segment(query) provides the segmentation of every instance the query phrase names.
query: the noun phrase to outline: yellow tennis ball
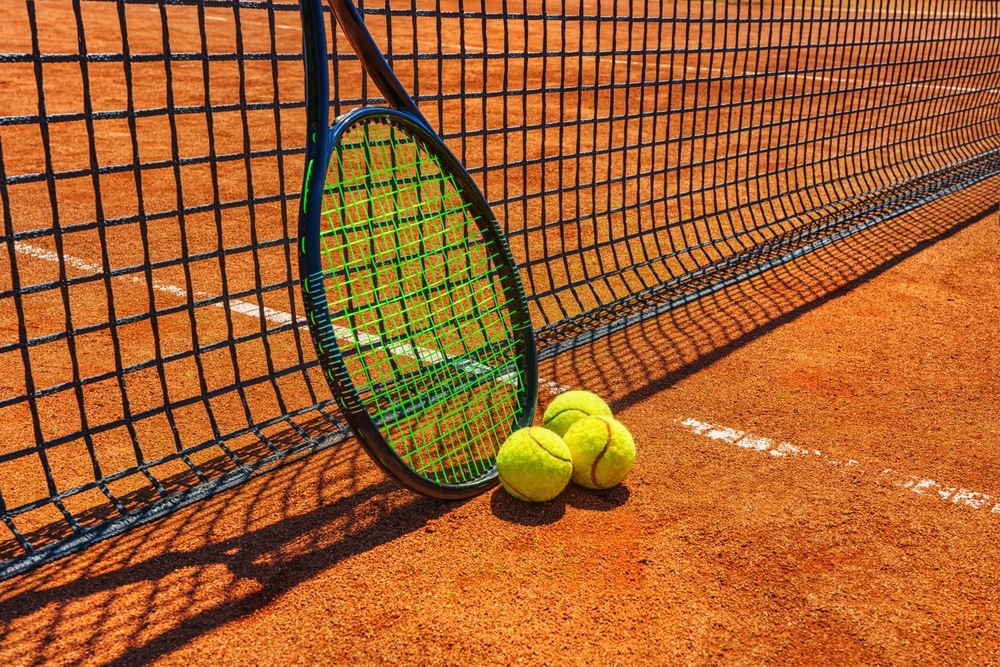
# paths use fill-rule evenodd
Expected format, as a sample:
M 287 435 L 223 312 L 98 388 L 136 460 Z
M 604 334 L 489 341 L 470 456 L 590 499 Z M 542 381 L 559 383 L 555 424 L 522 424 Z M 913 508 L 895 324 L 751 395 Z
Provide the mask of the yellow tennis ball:
M 542 502 L 554 498 L 567 486 L 572 476 L 573 466 L 569 449 L 560 437 L 547 429 L 536 427 L 527 427 L 514 432 L 501 446 L 496 459 L 500 481 L 504 489 L 514 497 L 525 501 Z
M 599 415 L 611 417 L 612 411 L 605 401 L 592 392 L 580 390 L 572 390 L 560 394 L 549 404 L 543 416 L 543 425 L 560 436 L 564 436 L 573 423 L 584 417 Z
M 572 480 L 582 486 L 595 489 L 604 489 L 612 487 L 620 483 L 633 467 L 636 451 L 633 438 L 625 426 L 613 418 L 604 416 L 589 416 L 576 421 L 566 433 L 564 440 L 571 453 L 573 464 Z

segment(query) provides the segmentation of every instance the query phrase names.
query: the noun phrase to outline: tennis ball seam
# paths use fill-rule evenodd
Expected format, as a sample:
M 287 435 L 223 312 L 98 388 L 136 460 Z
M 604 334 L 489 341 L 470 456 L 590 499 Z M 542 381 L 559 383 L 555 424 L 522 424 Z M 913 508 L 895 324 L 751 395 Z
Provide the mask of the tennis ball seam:
M 513 492 L 520 500 L 526 501 L 530 501 L 528 497 L 518 489 L 515 487 L 498 472 L 498 477 L 501 482 L 508 490 Z
M 582 414 L 586 416 L 590 416 L 587 412 L 578 408 L 567 408 L 557 412 L 553 414 L 547 418 L 543 419 L 543 424 L 547 426 L 549 424 L 557 419 L 563 415 L 570 412 L 577 412 Z
M 551 451 L 540 442 L 533 434 L 532 430 L 529 429 L 528 434 L 529 437 L 533 442 L 550 456 L 558 460 L 566 462 L 572 463 L 572 458 L 564 458 L 556 454 Z
M 596 418 L 601 420 L 606 425 L 607 435 L 604 447 L 594 460 L 591 467 L 591 477 L 592 483 L 596 486 L 601 486 L 597 480 L 597 469 L 600 462 L 607 452 L 613 437 L 612 432 L 611 423 L 601 416 L 596 416 Z

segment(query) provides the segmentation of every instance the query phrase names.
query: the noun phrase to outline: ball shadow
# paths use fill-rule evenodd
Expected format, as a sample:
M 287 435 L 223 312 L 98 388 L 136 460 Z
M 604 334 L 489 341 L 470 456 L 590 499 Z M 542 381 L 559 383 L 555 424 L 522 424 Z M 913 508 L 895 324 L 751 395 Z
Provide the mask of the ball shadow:
M 566 504 L 578 509 L 601 511 L 608 511 L 624 505 L 630 497 L 630 490 L 622 483 L 608 489 L 588 489 L 571 482 L 564 492 L 559 496 Z
M 566 508 L 564 493 L 552 500 L 538 503 L 522 501 L 514 498 L 501 487 L 497 487 L 493 492 L 490 499 L 492 513 L 499 519 L 512 523 L 528 526 L 539 526 L 553 524 L 564 516 Z

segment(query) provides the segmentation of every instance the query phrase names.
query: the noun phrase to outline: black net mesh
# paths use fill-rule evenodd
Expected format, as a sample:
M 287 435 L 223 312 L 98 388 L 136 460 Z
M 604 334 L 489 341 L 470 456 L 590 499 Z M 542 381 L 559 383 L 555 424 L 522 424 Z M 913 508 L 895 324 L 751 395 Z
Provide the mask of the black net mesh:
M 5 0 L 0 6 L 0 376 L 0 574 L 7 577 L 236 483 L 265 468 L 346 437 L 319 371 L 302 316 L 293 238 L 301 185 L 305 126 L 301 33 L 297 3 L 274 0 Z M 1000 4 L 975 0 L 692 2 L 412 2 L 366 3 L 365 18 L 418 105 L 479 182 L 505 229 L 525 282 L 543 357 L 732 284 L 1000 172 Z M 334 114 L 379 99 L 342 36 L 330 34 Z

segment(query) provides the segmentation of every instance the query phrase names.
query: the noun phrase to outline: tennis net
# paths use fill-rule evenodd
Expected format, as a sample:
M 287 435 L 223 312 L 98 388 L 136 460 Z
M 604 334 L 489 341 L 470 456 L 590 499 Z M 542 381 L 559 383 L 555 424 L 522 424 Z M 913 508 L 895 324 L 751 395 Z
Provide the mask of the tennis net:
M 305 112 L 298 3 L 281 0 L 11 0 L 0 4 L 0 256 L 0 567 L 0 578 L 11 576 L 348 437 L 314 359 L 299 300 L 294 233 L 304 158 Z M 812 0 L 609 2 L 389 0 L 362 5 L 367 23 L 421 109 L 478 181 L 504 227 L 523 276 L 543 358 L 711 293 L 1000 173 L 1000 4 L 975 0 Z M 329 35 L 333 113 L 380 100 L 341 34 Z

